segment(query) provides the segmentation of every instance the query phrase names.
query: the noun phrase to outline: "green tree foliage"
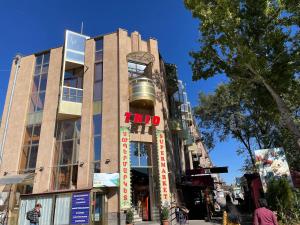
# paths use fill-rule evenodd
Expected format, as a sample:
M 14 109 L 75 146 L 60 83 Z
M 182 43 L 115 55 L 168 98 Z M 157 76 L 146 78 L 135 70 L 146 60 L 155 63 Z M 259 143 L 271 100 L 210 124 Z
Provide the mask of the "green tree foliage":
M 300 220 L 300 208 L 299 199 L 297 195 L 297 192 L 293 192 L 293 191 L 287 180 L 284 178 L 280 178 L 282 179 L 275 180 L 275 179 L 271 181 L 268 185 L 267 197 L 268 203 L 270 207 L 273 211 L 277 211 L 279 220 L 281 220 L 281 223 L 284 224 L 294 225 L 299 224 Z
M 185 5 L 200 22 L 199 30 L 201 35 L 199 40 L 200 44 L 200 49 L 191 53 L 193 60 L 192 64 L 193 76 L 193 80 L 206 79 L 221 74 L 225 74 L 234 85 L 239 87 L 244 90 L 254 98 L 259 105 L 263 106 L 264 110 L 276 115 L 275 121 L 279 115 L 279 122 L 286 128 L 300 150 L 299 109 L 299 95 L 300 85 L 299 81 L 300 57 L 300 31 L 299 27 L 300 21 L 300 5 L 298 1 L 288 0 L 287 1 L 275 0 L 185 0 Z
M 201 93 L 199 97 L 200 105 L 195 108 L 195 114 L 199 119 L 200 127 L 205 130 L 204 137 L 205 142 L 209 148 L 213 147 L 214 138 L 216 133 L 218 137 L 223 142 L 228 136 L 235 138 L 242 144 L 242 148 L 237 150 L 241 153 L 247 151 L 251 163 L 253 168 L 255 164 L 255 160 L 253 154 L 253 150 L 274 147 L 279 144 L 279 139 L 280 133 L 276 125 L 276 121 L 278 121 L 278 115 L 271 110 L 265 110 L 260 104 L 262 103 L 257 99 L 252 97 L 250 93 L 234 83 L 219 85 L 214 94 L 208 95 Z

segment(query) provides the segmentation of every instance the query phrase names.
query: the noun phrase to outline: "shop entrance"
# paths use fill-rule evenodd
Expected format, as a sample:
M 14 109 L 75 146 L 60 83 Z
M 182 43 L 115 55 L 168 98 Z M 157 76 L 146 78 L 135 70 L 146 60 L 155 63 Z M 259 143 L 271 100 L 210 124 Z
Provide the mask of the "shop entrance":
M 138 219 L 144 221 L 150 221 L 155 220 L 155 216 L 157 201 L 156 193 L 154 191 L 156 184 L 152 164 L 152 143 L 138 142 L 131 142 L 130 145 L 131 169 L 131 180 L 132 200 L 132 204 L 134 208 L 135 212 L 134 212 Z
M 149 182 L 149 172 L 147 168 L 133 168 L 131 169 L 132 179 L 132 202 L 135 208 L 136 212 L 142 220 L 147 221 L 151 220 L 151 216 L 150 207 L 151 209 Z

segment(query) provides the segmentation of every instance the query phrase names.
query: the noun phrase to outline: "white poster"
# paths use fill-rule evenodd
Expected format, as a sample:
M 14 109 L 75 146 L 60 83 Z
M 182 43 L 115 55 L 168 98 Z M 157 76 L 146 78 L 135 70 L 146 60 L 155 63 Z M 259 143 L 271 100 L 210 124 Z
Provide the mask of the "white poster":
M 289 168 L 283 148 L 275 148 L 271 149 L 267 149 L 255 150 L 255 153 L 256 165 L 258 169 L 260 176 L 264 192 L 266 192 L 268 183 L 271 179 L 285 177 L 290 183 L 292 187 L 293 185 L 292 180 Z

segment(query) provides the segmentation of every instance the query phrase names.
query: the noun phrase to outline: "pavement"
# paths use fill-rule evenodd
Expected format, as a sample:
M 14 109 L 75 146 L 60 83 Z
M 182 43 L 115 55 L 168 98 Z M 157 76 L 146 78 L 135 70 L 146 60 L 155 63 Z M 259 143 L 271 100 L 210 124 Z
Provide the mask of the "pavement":
M 189 223 L 186 224 L 193 225 L 220 225 L 220 223 L 218 222 L 207 222 L 204 220 L 189 220 Z

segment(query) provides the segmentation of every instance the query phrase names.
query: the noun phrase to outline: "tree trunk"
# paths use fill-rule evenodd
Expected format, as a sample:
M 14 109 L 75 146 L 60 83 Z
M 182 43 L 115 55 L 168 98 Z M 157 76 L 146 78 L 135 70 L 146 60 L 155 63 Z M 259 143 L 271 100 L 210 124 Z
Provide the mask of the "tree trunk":
M 276 103 L 278 109 L 281 115 L 281 117 L 288 130 L 293 134 L 298 146 L 298 149 L 300 149 L 300 131 L 298 127 L 294 121 L 289 110 L 286 105 L 282 98 L 278 95 L 274 89 L 263 79 L 262 80 L 263 84 L 269 92 L 273 98 Z

